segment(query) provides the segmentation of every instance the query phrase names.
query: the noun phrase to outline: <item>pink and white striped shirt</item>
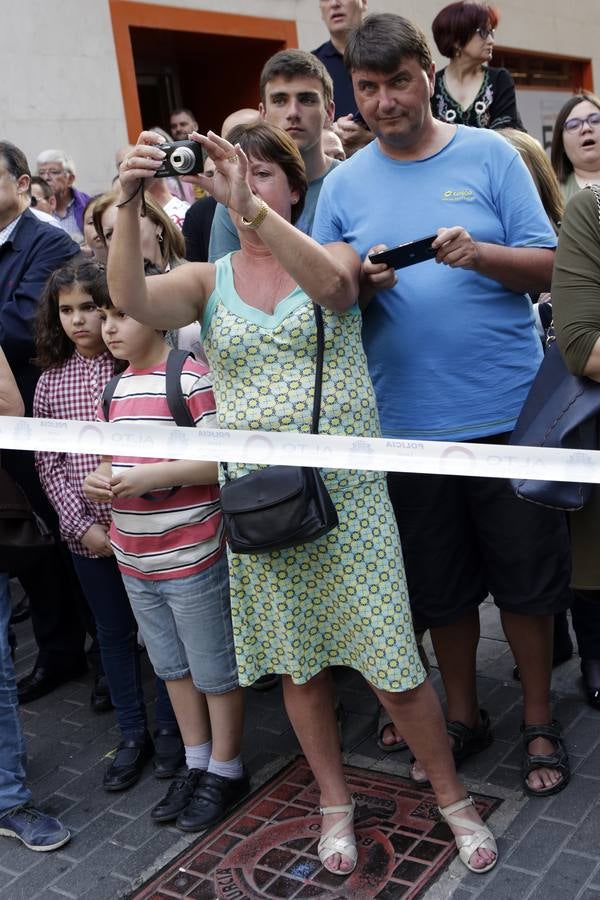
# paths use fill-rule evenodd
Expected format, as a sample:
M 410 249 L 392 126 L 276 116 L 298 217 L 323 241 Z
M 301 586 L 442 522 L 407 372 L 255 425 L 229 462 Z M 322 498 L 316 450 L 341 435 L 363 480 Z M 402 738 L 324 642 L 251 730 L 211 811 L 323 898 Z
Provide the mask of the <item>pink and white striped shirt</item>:
M 181 578 L 201 571 L 218 560 L 224 550 L 224 534 L 218 485 L 184 485 L 171 496 L 168 489 L 152 492 L 154 501 L 143 498 L 113 498 L 111 540 L 120 570 L 125 574 L 142 579 L 153 580 Z M 138 422 L 173 425 L 166 397 L 166 361 L 149 369 L 137 370 L 130 367 L 123 373 L 112 398 L 108 417 L 111 422 Z M 189 357 L 185 362 L 181 377 L 183 395 L 197 427 L 216 428 L 216 413 L 214 396 L 207 366 Z M 141 464 L 164 461 L 157 459 L 114 456 L 112 462 L 113 473 Z M 104 421 L 105 417 L 101 406 L 97 416 Z

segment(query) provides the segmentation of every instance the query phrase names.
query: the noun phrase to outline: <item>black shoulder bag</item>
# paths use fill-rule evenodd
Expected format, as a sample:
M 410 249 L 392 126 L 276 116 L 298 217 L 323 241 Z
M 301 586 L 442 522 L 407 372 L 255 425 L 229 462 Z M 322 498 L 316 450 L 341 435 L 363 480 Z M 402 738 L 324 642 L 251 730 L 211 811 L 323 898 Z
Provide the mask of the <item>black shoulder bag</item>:
M 230 479 L 227 464 L 223 463 L 225 482 L 221 490 L 221 502 L 227 539 L 231 552 L 247 554 L 261 554 L 309 543 L 326 534 L 338 525 L 337 513 L 318 469 L 298 466 L 274 466 L 254 471 L 237 479 Z M 317 332 L 317 355 L 311 433 L 318 435 L 321 401 L 324 347 L 324 327 L 321 307 L 313 303 Z
M 45 552 L 55 544 L 54 536 L 41 517 L 33 510 L 26 494 L 19 484 L 4 469 L 0 468 L 0 570 L 15 574 L 36 565 L 40 552 Z

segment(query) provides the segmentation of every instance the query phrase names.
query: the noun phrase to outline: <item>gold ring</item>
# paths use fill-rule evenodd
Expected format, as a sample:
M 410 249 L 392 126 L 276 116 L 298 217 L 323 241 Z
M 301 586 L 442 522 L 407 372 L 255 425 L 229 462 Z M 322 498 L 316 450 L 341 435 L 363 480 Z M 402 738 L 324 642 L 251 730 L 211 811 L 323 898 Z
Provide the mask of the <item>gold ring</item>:
M 237 154 L 236 154 L 226 157 L 226 160 L 230 162 L 236 162 L 236 164 L 239 160 L 239 158 Z

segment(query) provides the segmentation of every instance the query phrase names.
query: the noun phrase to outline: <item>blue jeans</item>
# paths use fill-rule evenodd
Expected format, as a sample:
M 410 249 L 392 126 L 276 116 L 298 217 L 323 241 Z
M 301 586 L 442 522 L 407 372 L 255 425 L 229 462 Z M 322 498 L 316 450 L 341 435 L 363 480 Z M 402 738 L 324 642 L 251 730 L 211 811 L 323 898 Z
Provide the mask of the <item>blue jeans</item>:
M 114 557 L 90 558 L 72 554 L 73 563 L 83 591 L 95 619 L 100 652 L 119 726 L 124 739 L 140 738 L 146 728 L 146 716 L 136 635 L 137 627 L 123 582 Z M 178 725 L 163 681 L 156 678 L 156 728 L 178 732 Z
M 31 798 L 31 794 L 25 783 L 26 751 L 24 737 L 19 717 L 15 675 L 8 640 L 8 628 L 12 611 L 9 589 L 9 579 L 7 574 L 0 572 L 0 814 L 17 806 L 28 802 Z
M 204 693 L 225 693 L 238 687 L 237 669 L 232 630 L 227 559 L 224 553 L 219 560 L 204 570 L 186 577 L 152 581 L 124 575 L 123 580 L 136 618 L 156 674 L 166 680 L 182 679 L 190 674 L 197 689 Z

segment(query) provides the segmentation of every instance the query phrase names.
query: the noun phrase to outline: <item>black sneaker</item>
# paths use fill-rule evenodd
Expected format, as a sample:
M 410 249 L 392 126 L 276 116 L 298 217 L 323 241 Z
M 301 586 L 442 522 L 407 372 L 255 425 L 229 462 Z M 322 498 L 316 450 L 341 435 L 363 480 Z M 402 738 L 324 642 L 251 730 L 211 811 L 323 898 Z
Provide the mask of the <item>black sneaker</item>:
M 151 811 L 150 815 L 153 820 L 159 822 L 173 822 L 189 803 L 198 784 L 199 780 L 205 773 L 205 769 L 191 769 L 184 774 L 176 777 L 171 783 L 165 796 Z
M 93 711 L 97 713 L 101 713 L 109 711 L 113 709 L 109 686 L 106 675 L 94 675 L 94 681 L 90 697 L 90 704 Z
M 184 811 L 179 814 L 176 821 L 176 826 L 182 830 L 189 832 L 201 831 L 217 823 L 227 815 L 247 793 L 249 789 L 249 780 L 245 771 L 240 779 L 230 779 L 207 771 L 199 780 L 192 798 Z
M 147 733 L 139 738 L 123 740 L 118 746 L 112 762 L 105 772 L 103 778 L 103 788 L 108 791 L 118 791 L 125 790 L 134 785 L 141 777 L 145 764 L 153 755 L 153 745 L 150 737 Z

